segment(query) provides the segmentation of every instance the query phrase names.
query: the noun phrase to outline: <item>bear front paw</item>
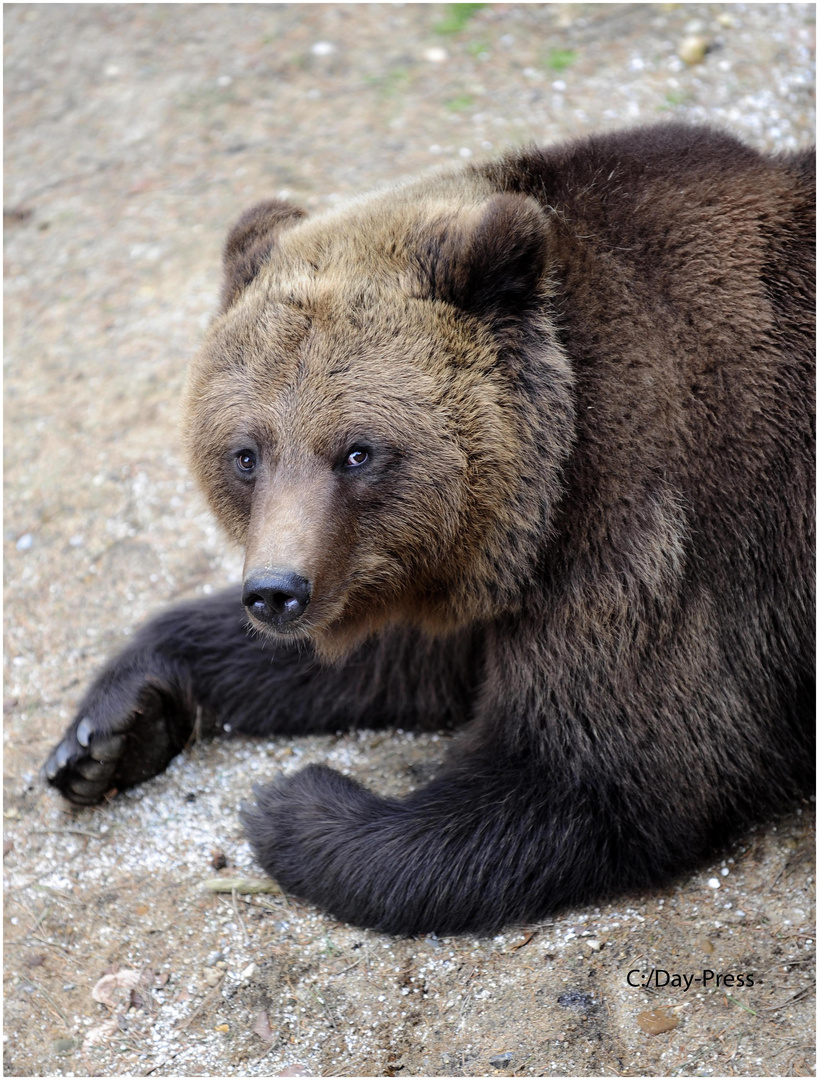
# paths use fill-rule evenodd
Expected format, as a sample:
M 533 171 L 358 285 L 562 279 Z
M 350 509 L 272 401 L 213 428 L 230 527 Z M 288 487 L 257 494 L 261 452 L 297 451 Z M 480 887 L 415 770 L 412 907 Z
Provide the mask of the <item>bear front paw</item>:
M 98 802 L 111 790 L 133 786 L 161 772 L 184 745 L 192 725 L 180 722 L 178 710 L 168 710 L 169 700 L 153 687 L 143 685 L 133 693 L 127 687 L 110 685 L 88 703 L 51 753 L 42 770 L 43 779 L 75 804 L 88 805 Z
M 266 786 L 254 785 L 255 805 L 242 805 L 241 818 L 249 840 L 259 862 L 284 890 L 297 896 L 331 908 L 336 904 L 346 849 L 356 846 L 376 799 L 358 783 L 324 766 L 311 765 L 289 777 L 283 777 Z
M 42 770 L 43 779 L 59 790 L 71 801 L 83 805 L 97 803 L 115 784 L 115 776 L 125 745 L 125 734 L 107 728 L 100 730 L 88 716 L 84 716 L 67 731 L 63 738 L 52 751 Z

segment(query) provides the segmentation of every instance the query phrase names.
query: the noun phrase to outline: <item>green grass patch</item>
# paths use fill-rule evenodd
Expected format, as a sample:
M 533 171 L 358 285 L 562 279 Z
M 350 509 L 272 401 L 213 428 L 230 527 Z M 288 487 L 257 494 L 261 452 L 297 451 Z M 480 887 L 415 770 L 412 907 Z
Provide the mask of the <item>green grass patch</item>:
M 490 53 L 490 45 L 484 41 L 478 42 L 471 42 L 466 45 L 466 50 L 469 55 L 476 58 L 483 56 L 488 56 Z
M 561 72 L 568 68 L 577 58 L 577 54 L 575 50 L 559 49 L 553 49 L 547 55 L 544 60 L 544 65 L 550 70 L 557 73 Z
M 445 5 L 445 15 L 435 23 L 433 29 L 438 33 L 444 35 L 456 34 L 463 30 L 467 24 L 478 11 L 486 6 L 484 3 L 457 3 Z
M 475 101 L 473 96 L 466 94 L 462 94 L 455 97 L 446 102 L 446 108 L 451 111 L 455 112 L 464 110 L 474 105 Z
M 665 95 L 665 100 L 659 109 L 669 109 L 683 104 L 687 101 L 687 96 L 685 92 L 681 90 L 669 90 Z
M 398 68 L 382 74 L 365 76 L 365 81 L 377 90 L 380 98 L 384 100 L 394 97 L 407 88 L 411 76 L 407 69 Z

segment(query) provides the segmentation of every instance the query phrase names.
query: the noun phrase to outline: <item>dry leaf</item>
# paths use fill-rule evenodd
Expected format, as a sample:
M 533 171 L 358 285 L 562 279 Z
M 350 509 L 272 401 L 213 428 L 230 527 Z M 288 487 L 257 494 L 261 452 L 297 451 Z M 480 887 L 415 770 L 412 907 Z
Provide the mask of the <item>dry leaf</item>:
M 111 1036 L 118 1034 L 118 1019 L 116 1015 L 108 1018 L 101 1023 L 91 1028 L 86 1034 L 83 1041 L 83 1050 L 89 1049 L 93 1046 L 103 1042 Z
M 269 1016 L 266 1010 L 262 1010 L 257 1016 L 252 1028 L 252 1031 L 260 1037 L 264 1042 L 273 1042 L 274 1034 L 270 1024 Z
M 678 1026 L 679 1018 L 667 1009 L 659 1008 L 652 1010 L 641 1012 L 637 1017 L 638 1026 L 645 1032 L 652 1035 L 658 1035 L 672 1030 Z
M 125 1004 L 130 1001 L 131 992 L 141 986 L 146 987 L 150 985 L 151 979 L 151 973 L 129 969 L 123 969 L 115 973 L 103 976 L 96 984 L 92 990 L 92 996 L 94 1000 L 112 1009 Z M 125 995 L 117 992 L 124 991 Z

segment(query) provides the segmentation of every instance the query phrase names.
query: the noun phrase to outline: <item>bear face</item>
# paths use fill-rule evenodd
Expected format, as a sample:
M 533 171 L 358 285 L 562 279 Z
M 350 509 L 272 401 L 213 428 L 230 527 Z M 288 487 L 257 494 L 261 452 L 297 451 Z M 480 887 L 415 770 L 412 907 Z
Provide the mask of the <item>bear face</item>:
M 243 288 L 226 288 L 225 309 L 212 327 L 189 380 L 187 416 L 192 462 L 202 487 L 226 531 L 244 547 L 247 608 L 257 628 L 273 636 L 309 638 L 325 658 L 337 658 L 390 622 L 415 623 L 433 633 L 450 632 L 514 607 L 526 588 L 558 494 L 560 469 L 569 450 L 573 402 L 568 364 L 543 321 L 546 218 L 531 200 L 521 196 L 495 196 L 471 206 L 426 206 L 377 229 L 379 203 L 370 212 L 366 245 L 352 224 L 333 215 L 314 224 L 276 204 L 262 204 L 240 222 L 226 245 L 226 277 Z M 527 336 L 538 341 L 530 356 L 524 343 Z

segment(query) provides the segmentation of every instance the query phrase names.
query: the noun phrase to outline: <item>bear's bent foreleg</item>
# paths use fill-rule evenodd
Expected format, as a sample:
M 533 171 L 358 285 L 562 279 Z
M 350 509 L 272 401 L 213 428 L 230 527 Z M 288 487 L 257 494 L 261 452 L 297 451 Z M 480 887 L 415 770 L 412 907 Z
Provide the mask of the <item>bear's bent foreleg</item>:
M 44 766 L 45 778 L 68 798 L 83 805 L 98 802 L 110 788 L 129 787 L 163 771 L 194 735 L 207 737 L 222 729 L 258 735 L 331 731 L 355 725 L 373 727 L 388 724 L 437 728 L 466 719 L 478 652 L 472 640 L 456 639 L 434 645 L 409 632 L 386 634 L 358 649 L 342 666 L 321 667 L 307 644 L 275 645 L 250 630 L 238 588 L 220 594 L 174 607 L 150 620 L 126 647 L 104 667 L 83 698 L 74 720 Z
M 539 919 L 562 904 L 584 901 L 618 887 L 633 887 L 650 880 L 658 868 L 632 848 L 626 861 L 620 858 L 622 837 L 617 822 L 606 815 L 604 800 L 591 783 L 558 793 L 523 760 L 511 761 L 498 747 L 494 753 L 466 754 L 433 782 L 402 800 L 379 798 L 354 781 L 322 765 L 312 765 L 287 778 L 255 789 L 256 806 L 243 808 L 243 820 L 251 845 L 264 868 L 286 891 L 326 909 L 340 920 L 396 934 L 494 932 L 506 925 Z
M 108 790 L 130 786 L 161 772 L 190 739 L 198 722 L 200 734 L 211 734 L 215 728 L 213 689 L 201 677 L 206 663 L 223 659 L 247 638 L 239 593 L 234 589 L 214 597 L 179 605 L 151 619 L 116 656 L 103 667 L 82 699 L 74 719 L 42 769 L 46 780 L 72 801 L 84 805 L 99 801 Z

